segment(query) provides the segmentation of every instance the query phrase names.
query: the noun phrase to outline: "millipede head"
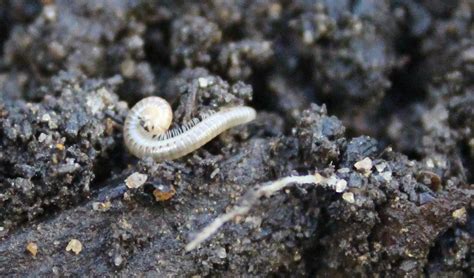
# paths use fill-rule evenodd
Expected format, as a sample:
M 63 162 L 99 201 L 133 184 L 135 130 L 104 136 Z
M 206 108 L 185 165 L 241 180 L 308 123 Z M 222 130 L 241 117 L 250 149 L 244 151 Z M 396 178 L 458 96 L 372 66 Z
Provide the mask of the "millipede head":
M 142 112 L 139 117 L 141 127 L 148 133 L 152 136 L 156 136 L 165 133 L 169 128 L 172 122 L 173 114 L 171 107 L 166 100 L 159 97 L 149 97 L 141 101 L 143 106 Z

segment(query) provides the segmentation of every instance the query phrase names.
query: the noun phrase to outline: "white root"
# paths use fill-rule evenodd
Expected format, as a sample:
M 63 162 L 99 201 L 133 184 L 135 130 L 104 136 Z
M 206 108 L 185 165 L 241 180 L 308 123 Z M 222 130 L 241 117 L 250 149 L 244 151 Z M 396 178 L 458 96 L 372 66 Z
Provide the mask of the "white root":
M 318 174 L 313 175 L 293 176 L 286 177 L 275 181 L 258 185 L 245 193 L 239 202 L 240 204 L 235 206 L 232 210 L 227 213 L 221 215 L 199 232 L 192 241 L 189 242 L 185 247 L 185 251 L 191 251 L 197 247 L 215 233 L 222 226 L 227 222 L 231 220 L 235 217 L 244 215 L 248 213 L 252 207 L 252 206 L 256 204 L 260 197 L 268 197 L 280 190 L 292 184 L 313 184 L 317 185 L 328 186 L 335 189 L 335 184 L 327 181 L 331 180 L 335 180 L 333 175 L 329 178 L 325 178 Z

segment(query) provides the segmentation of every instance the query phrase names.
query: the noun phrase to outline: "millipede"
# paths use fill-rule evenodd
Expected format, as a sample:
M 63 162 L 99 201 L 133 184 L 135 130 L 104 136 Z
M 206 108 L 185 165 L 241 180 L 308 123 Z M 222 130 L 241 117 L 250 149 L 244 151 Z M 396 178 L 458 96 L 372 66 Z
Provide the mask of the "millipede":
M 256 111 L 251 107 L 245 106 L 227 107 L 215 112 L 203 114 L 178 127 L 168 130 L 172 122 L 173 114 L 171 107 L 165 99 L 154 96 L 140 100 L 130 111 L 125 121 L 124 128 L 124 138 L 125 144 L 130 152 L 138 158 L 152 157 L 156 161 L 170 160 L 179 158 L 192 152 L 199 148 L 226 130 L 235 126 L 247 123 L 255 119 L 256 115 Z

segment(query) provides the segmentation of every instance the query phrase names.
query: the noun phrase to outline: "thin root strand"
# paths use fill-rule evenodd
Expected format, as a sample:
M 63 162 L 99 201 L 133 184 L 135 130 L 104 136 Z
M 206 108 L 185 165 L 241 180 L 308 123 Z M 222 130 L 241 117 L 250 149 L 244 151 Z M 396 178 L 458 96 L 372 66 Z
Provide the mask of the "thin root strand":
M 302 184 L 329 185 L 326 183 L 327 179 L 318 174 L 313 175 L 295 176 L 286 177 L 275 181 L 258 185 L 244 194 L 239 202 L 240 204 L 236 206 L 230 211 L 217 217 L 217 218 L 198 233 L 193 240 L 188 243 L 185 247 L 185 251 L 191 251 L 197 247 L 215 233 L 223 225 L 237 216 L 241 216 L 247 214 L 254 205 L 255 205 L 261 196 L 269 197 L 275 193 L 292 184 Z

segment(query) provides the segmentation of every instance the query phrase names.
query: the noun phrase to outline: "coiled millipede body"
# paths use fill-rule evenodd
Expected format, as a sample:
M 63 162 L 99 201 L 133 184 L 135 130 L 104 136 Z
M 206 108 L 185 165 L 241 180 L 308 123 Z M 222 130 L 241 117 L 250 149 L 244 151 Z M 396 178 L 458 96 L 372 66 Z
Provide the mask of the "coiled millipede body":
M 130 152 L 139 158 L 152 157 L 155 161 L 159 161 L 175 159 L 183 156 L 199 148 L 224 131 L 232 127 L 252 121 L 256 116 L 256 112 L 253 108 L 245 106 L 226 108 L 214 113 L 206 115 L 200 118 L 196 118 L 180 127 L 169 130 L 172 120 L 172 110 L 169 104 L 163 99 L 159 97 L 147 97 L 136 104 L 130 111 L 125 121 L 124 130 L 124 136 L 125 144 Z

